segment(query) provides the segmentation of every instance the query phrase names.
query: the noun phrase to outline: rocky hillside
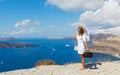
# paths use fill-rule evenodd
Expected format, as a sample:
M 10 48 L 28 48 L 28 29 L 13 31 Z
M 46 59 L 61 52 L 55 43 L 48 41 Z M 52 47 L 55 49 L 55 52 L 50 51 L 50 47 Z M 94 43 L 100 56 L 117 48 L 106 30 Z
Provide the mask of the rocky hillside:
M 120 36 L 118 36 L 107 34 L 97 34 L 93 36 L 92 37 L 92 44 L 90 48 L 90 50 L 97 52 L 107 53 L 110 54 L 114 55 L 118 57 L 120 57 Z
M 90 37 L 91 40 L 94 41 L 99 41 L 104 40 L 110 37 L 117 37 L 115 35 L 109 34 L 102 34 L 98 33 L 100 34 L 92 34 Z

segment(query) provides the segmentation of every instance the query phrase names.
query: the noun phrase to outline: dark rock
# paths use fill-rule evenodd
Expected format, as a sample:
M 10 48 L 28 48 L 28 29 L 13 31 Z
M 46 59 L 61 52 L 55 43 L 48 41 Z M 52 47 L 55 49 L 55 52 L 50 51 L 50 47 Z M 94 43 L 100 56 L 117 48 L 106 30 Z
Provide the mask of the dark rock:
M 15 43 L 2 42 L 0 42 L 0 48 L 19 48 L 32 47 L 39 46 L 39 44 L 27 44 Z

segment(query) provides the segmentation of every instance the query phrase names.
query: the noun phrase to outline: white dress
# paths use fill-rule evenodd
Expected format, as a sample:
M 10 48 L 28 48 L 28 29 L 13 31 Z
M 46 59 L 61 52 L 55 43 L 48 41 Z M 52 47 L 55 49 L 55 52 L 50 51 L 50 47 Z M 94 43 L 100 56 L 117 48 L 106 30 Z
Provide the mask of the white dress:
M 79 54 L 83 54 L 85 51 L 85 46 L 84 41 L 86 41 L 84 34 L 83 36 L 76 35 L 77 42 L 78 46 L 78 51 L 77 49 L 78 53 Z

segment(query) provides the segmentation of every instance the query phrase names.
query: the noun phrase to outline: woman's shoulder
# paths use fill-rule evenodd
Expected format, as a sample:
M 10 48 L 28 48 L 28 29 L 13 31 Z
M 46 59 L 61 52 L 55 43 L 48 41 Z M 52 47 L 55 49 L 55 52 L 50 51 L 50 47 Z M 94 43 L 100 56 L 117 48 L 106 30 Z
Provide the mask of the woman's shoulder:
M 83 34 L 82 37 L 85 37 L 85 34 Z

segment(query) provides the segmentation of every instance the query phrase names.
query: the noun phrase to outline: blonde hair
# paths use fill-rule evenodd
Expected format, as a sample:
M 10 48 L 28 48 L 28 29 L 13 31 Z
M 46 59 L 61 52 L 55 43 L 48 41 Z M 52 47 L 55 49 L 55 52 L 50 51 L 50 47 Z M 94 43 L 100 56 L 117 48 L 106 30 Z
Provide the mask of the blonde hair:
M 81 27 L 78 27 L 79 31 L 78 30 L 78 34 L 82 36 L 83 35 L 85 31 L 84 31 L 83 27 L 79 26 Z

